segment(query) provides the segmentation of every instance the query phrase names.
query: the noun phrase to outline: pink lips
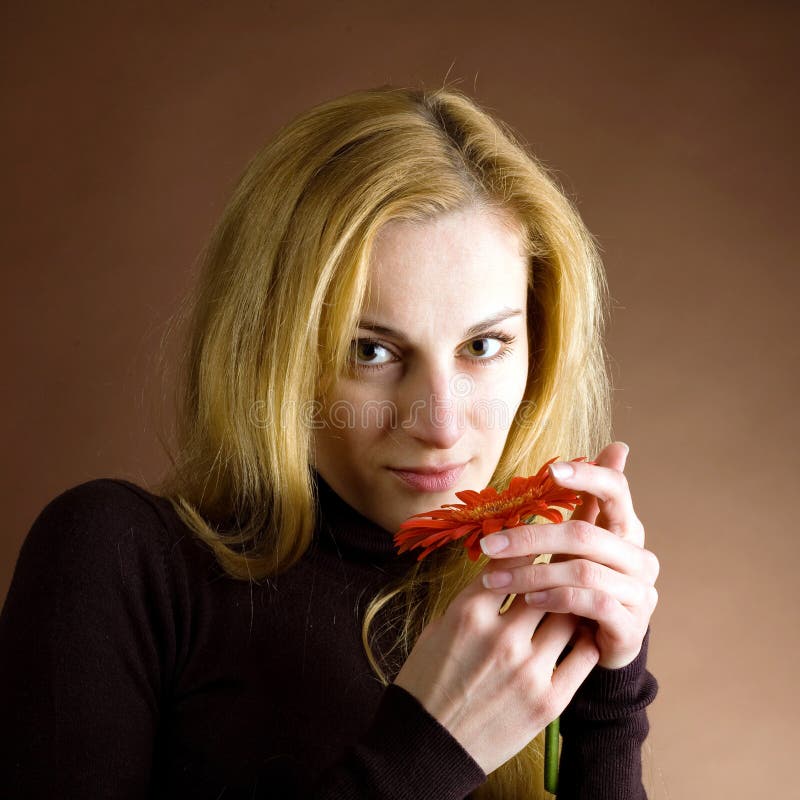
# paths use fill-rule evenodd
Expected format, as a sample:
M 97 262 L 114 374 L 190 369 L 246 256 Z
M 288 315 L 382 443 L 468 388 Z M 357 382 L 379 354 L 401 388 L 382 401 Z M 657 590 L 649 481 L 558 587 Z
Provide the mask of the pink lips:
M 418 491 L 429 492 L 438 492 L 450 490 L 457 482 L 466 466 L 466 463 L 438 472 L 427 472 L 393 469 L 389 469 L 408 485 Z

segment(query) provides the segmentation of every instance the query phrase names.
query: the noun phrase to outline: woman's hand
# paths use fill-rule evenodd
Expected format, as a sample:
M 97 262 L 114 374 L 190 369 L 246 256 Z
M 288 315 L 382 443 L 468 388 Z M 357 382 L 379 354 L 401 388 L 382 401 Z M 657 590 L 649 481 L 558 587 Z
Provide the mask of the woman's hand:
M 444 614 L 424 629 L 394 682 L 410 692 L 460 743 L 486 773 L 492 772 L 521 750 L 554 719 L 561 714 L 598 661 L 599 656 L 593 633 L 567 614 L 551 614 L 516 600 L 503 615 L 499 615 L 500 598 L 481 583 L 485 569 L 451 602 Z M 574 647 L 555 669 L 559 656 L 572 641 Z
M 611 669 L 624 667 L 637 657 L 658 597 L 654 584 L 660 570 L 656 555 L 644 548 L 645 529 L 635 514 L 627 480 L 623 472 L 628 450 L 624 443 L 614 442 L 607 446 L 596 459 L 596 465 L 583 462 L 570 462 L 575 474 L 568 477 L 553 476 L 557 483 L 581 494 L 582 504 L 567 522 L 519 526 L 484 538 L 480 544 L 494 561 L 485 572 L 486 583 L 501 597 L 509 593 L 524 594 L 526 603 L 544 611 L 587 618 L 597 623 L 595 638 L 600 653 L 599 666 Z M 530 556 L 555 553 L 550 564 L 530 565 Z M 528 563 L 519 564 L 521 556 L 528 556 Z M 509 546 L 498 550 L 505 538 Z

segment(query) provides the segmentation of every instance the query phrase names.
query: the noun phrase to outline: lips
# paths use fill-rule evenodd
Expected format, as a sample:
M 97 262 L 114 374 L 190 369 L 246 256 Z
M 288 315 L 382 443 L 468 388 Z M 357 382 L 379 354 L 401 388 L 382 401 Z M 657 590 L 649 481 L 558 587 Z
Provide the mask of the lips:
M 436 466 L 415 466 L 392 468 L 398 471 L 429 475 L 434 474 L 440 474 L 464 466 L 466 462 L 453 462 L 453 463 Z
M 463 472 L 467 463 L 452 465 L 447 465 L 443 468 L 425 467 L 415 467 L 411 469 L 398 469 L 390 468 L 391 472 L 397 476 L 407 486 L 417 491 L 428 492 L 438 492 L 447 491 L 455 485 Z

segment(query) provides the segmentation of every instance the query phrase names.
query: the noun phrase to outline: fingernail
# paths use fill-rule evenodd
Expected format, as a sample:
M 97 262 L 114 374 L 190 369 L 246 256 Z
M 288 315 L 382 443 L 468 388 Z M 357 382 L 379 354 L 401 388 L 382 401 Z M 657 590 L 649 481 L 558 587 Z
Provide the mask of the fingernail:
M 560 480 L 567 479 L 574 474 L 574 468 L 569 464 L 565 462 L 555 462 L 548 467 L 555 478 Z
M 509 585 L 512 581 L 513 576 L 510 572 L 502 571 L 486 573 L 482 579 L 484 587 L 489 588 L 499 588 Z
M 629 454 L 630 449 L 629 444 L 628 446 L 625 442 L 619 441 L 615 442 L 625 447 L 626 449 L 626 456 L 628 452 Z
M 534 605 L 545 603 L 547 598 L 547 591 L 538 591 L 538 592 L 525 593 L 524 599 L 526 603 Z
M 480 540 L 480 545 L 483 551 L 487 555 L 493 555 L 501 552 L 507 548 L 509 544 L 509 540 L 508 537 L 502 534 L 494 534 Z

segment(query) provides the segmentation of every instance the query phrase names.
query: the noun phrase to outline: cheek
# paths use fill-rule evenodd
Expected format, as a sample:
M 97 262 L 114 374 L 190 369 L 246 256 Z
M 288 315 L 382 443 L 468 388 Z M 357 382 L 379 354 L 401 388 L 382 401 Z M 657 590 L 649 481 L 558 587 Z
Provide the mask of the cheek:
M 527 364 L 518 365 L 514 364 L 501 373 L 497 372 L 478 383 L 470 403 L 470 418 L 472 426 L 476 429 L 489 432 L 495 431 L 502 436 L 510 427 L 524 396 L 527 380 Z
M 524 348 L 524 352 L 519 353 L 513 370 L 506 386 L 506 400 L 512 413 L 511 414 L 512 420 L 517 409 L 524 398 L 529 376 L 529 368 L 527 348 Z
M 385 401 L 380 402 L 370 399 L 356 398 L 352 394 L 348 397 L 339 397 L 332 403 L 326 407 L 323 413 L 322 425 L 315 435 L 330 450 L 342 457 L 359 456 L 386 435 L 386 429 L 394 418 L 391 404 Z

